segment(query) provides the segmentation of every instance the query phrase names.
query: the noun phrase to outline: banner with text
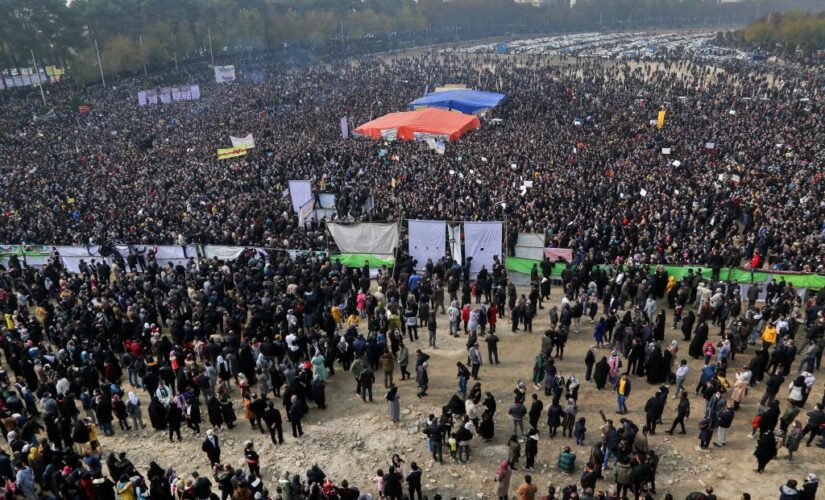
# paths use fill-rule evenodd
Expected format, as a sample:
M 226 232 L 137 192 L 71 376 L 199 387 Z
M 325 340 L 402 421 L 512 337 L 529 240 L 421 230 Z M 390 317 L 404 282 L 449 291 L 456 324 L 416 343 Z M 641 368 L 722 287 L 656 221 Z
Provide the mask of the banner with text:
M 222 83 L 233 82 L 236 78 L 234 65 L 228 65 L 226 66 L 215 66 L 214 69 L 215 83 Z
M 185 101 L 198 100 L 200 97 L 199 85 L 184 85 L 173 87 L 163 87 L 159 89 L 151 89 L 138 92 L 138 102 L 139 106 L 144 106 L 150 104 L 157 104 L 158 102 L 167 103 L 174 101 Z
M 238 147 L 217 149 L 217 154 L 218 160 L 223 160 L 246 155 L 247 151 L 245 147 L 240 146 Z

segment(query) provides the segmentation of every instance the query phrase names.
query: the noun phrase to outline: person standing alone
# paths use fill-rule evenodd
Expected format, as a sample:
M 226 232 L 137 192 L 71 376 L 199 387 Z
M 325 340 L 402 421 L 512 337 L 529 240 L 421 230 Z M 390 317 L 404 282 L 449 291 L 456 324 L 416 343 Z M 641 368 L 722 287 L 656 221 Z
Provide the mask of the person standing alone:
M 303 435 L 301 422 L 304 412 L 303 403 L 296 394 L 291 397 L 291 404 L 288 411 L 288 416 L 292 427 L 293 437 L 297 438 Z

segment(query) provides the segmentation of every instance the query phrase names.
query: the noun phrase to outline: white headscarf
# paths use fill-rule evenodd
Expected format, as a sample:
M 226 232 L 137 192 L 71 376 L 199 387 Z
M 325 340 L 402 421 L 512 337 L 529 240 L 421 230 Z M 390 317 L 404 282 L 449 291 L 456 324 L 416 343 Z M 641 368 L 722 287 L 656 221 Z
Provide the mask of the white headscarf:
M 128 394 L 128 400 L 131 404 L 135 406 L 139 405 L 139 400 L 138 398 L 132 390 Z

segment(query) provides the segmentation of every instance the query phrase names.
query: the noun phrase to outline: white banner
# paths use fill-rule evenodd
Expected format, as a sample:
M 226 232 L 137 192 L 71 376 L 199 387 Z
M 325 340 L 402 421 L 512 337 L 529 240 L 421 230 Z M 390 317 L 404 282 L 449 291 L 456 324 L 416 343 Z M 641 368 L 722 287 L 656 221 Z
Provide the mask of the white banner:
M 431 259 L 434 264 L 446 254 L 445 249 L 446 244 L 445 231 L 446 223 L 443 221 L 434 221 L 408 220 L 409 246 L 408 252 L 411 257 L 416 260 L 415 269 L 420 270 L 425 268 L 428 259 Z
M 312 218 L 314 206 L 314 197 L 312 197 L 302 205 L 299 210 L 299 226 L 304 226 L 306 222 Z
M 158 89 L 143 90 L 138 92 L 138 105 L 143 106 L 150 104 L 157 104 L 158 102 L 169 103 L 173 101 L 190 100 L 198 100 L 200 97 L 199 85 L 185 85 L 176 87 L 165 87 Z
M 462 255 L 463 257 L 461 242 L 461 225 L 454 226 L 448 227 L 448 236 L 452 258 L 460 264 L 462 261 Z
M 356 253 L 386 257 L 394 256 L 394 251 L 399 241 L 399 233 L 397 223 L 361 223 L 350 225 L 346 225 L 335 223 L 327 223 L 327 228 L 335 241 L 341 253 Z
M 307 180 L 289 180 L 288 185 L 289 191 L 293 208 L 296 214 L 300 213 L 302 207 L 313 197 L 311 185 L 311 181 Z
M 145 256 L 148 263 L 148 252 L 155 251 L 155 259 L 161 268 L 167 267 L 170 263 L 174 266 L 180 264 L 185 266 L 190 258 L 198 259 L 195 245 L 183 247 L 175 245 L 156 246 L 148 245 L 132 245 L 132 250 Z M 97 262 L 104 262 L 111 264 L 113 260 L 111 255 L 105 258 L 100 255 L 98 246 L 83 247 L 65 246 L 54 246 L 60 256 L 64 267 L 70 272 L 79 274 L 79 264 L 82 259 L 88 264 L 93 259 Z M 118 245 L 113 249 L 125 259 L 131 253 L 128 245 Z
M 343 139 L 347 139 L 349 137 L 349 133 L 348 118 L 343 116 L 340 120 L 340 126 L 341 134 Z
M 252 132 L 244 137 L 234 137 L 230 136 L 231 144 L 232 142 L 232 147 L 236 147 L 243 146 L 247 149 L 251 149 L 255 148 L 255 143 L 254 138 Z
M 429 148 L 430 149 L 436 151 L 438 154 L 443 155 L 445 154 L 445 144 L 443 141 L 432 138 L 427 138 L 426 142 Z
M 335 209 L 335 195 L 332 193 L 319 193 L 318 195 L 319 207 L 325 209 Z
M 493 256 L 502 256 L 502 222 L 464 222 L 464 228 L 465 246 L 467 258 L 472 257 L 470 268 L 472 275 L 478 272 L 484 264 L 489 272 L 491 271 L 494 263 Z
M 526 258 L 536 260 L 543 260 L 544 256 L 544 235 L 536 233 L 519 233 L 515 249 L 515 256 L 521 258 Z
M 210 260 L 216 257 L 220 260 L 225 261 L 231 261 L 237 259 L 244 252 L 244 247 L 234 246 L 208 245 L 202 246 L 204 257 Z
M 227 66 L 215 66 L 214 69 L 215 82 L 220 83 L 233 82 L 236 78 L 235 72 L 235 68 L 232 64 Z
M 55 250 L 59 253 L 64 268 L 71 273 L 77 274 L 81 272 L 79 266 L 81 260 L 83 260 L 88 264 L 92 259 L 101 260 L 98 250 L 99 246 L 84 247 L 62 246 L 54 246 Z

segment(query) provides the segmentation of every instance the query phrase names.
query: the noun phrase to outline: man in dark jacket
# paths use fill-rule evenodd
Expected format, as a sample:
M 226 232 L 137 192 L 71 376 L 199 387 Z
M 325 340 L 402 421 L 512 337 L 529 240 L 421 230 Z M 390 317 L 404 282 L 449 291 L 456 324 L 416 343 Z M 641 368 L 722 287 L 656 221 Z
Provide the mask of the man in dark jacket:
M 529 410 L 529 421 L 531 429 L 537 429 L 538 422 L 541 416 L 543 409 L 543 404 L 538 398 L 537 394 L 533 393 L 532 396 L 532 401 L 531 406 Z
M 654 395 L 647 400 L 645 407 L 646 424 L 651 434 L 654 435 L 658 418 L 661 413 L 660 409 L 664 404 L 664 400 L 661 398 Z
M 396 470 L 394 466 L 390 466 L 388 472 L 384 477 L 385 488 L 384 491 L 386 497 L 390 500 L 401 500 L 403 488 L 402 485 L 403 478 L 401 476 Z
M 258 397 L 257 394 L 253 394 L 252 399 L 249 406 L 253 414 L 253 428 L 258 428 L 261 433 L 265 433 L 263 426 L 263 420 L 266 409 L 266 401 L 263 399 Z
M 760 401 L 760 405 L 765 406 L 769 405 L 773 401 L 784 383 L 785 379 L 781 372 L 769 376 L 765 383 L 766 388 L 763 396 Z
M 288 411 L 288 416 L 292 426 L 293 437 L 297 438 L 303 435 L 301 422 L 304 412 L 303 402 L 299 400 L 296 394 L 291 397 L 291 404 Z
M 181 410 L 177 404 L 170 404 L 166 412 L 166 419 L 169 432 L 169 438 L 170 442 L 173 442 L 173 435 L 177 434 L 178 441 L 182 441 L 182 437 L 180 431 L 183 416 Z
M 524 405 L 524 404 L 517 400 L 510 408 L 508 412 L 512 419 L 514 427 L 514 434 L 518 436 L 524 436 L 523 419 L 527 412 L 527 410 Z
M 499 364 L 499 359 L 498 354 L 497 345 L 500 339 L 494 333 L 490 333 L 485 340 L 487 344 L 488 348 L 488 360 L 491 365 L 495 364 Z
M 369 366 L 365 366 L 361 373 L 359 378 L 361 389 L 361 397 L 362 401 L 367 402 L 367 394 L 369 397 L 369 401 L 373 402 L 372 386 L 375 380 L 375 376 L 373 372 Z
M 580 478 L 580 483 L 583 489 L 585 490 L 589 488 L 591 489 L 595 489 L 598 478 L 598 474 L 593 468 L 589 462 L 585 466 L 582 474 Z
M 410 500 L 415 500 L 415 495 L 417 492 L 418 500 L 422 500 L 421 485 L 422 472 L 415 461 L 410 464 L 411 470 L 407 475 L 406 480 L 408 487 Z
M 266 410 L 264 414 L 264 420 L 270 433 L 271 439 L 273 444 L 283 444 L 284 442 L 283 436 L 282 419 L 280 411 L 274 407 L 273 403 L 269 402 Z M 276 442 L 276 432 L 278 440 Z
M 718 425 L 717 440 L 713 445 L 717 447 L 722 447 L 726 445 L 726 440 L 728 431 L 731 426 L 735 414 L 732 407 L 726 406 L 727 407 L 717 414 Z
M 806 446 L 810 447 L 815 437 L 820 434 L 823 423 L 825 423 L 825 413 L 821 404 L 817 404 L 813 410 L 807 414 L 809 418 L 807 423 L 803 430 L 802 439 L 809 432 L 812 434 L 806 443 Z
M 434 461 L 443 464 L 442 447 L 442 443 L 444 439 L 444 426 L 436 419 L 434 415 L 430 415 L 432 423 L 425 428 L 424 432 L 429 438 L 431 445 L 432 455 Z
M 212 429 L 208 429 L 206 438 L 202 444 L 202 451 L 205 452 L 212 466 L 220 463 L 221 448 L 220 447 L 218 437 L 214 435 L 214 431 Z
M 819 479 L 815 474 L 809 473 L 805 479 L 802 488 L 799 492 L 799 500 L 815 500 L 817 489 L 818 489 Z
M 426 361 L 419 365 L 416 369 L 416 381 L 419 388 L 417 394 L 416 394 L 418 398 L 425 396 L 428 389 L 429 379 L 428 371 L 427 370 L 428 364 Z

